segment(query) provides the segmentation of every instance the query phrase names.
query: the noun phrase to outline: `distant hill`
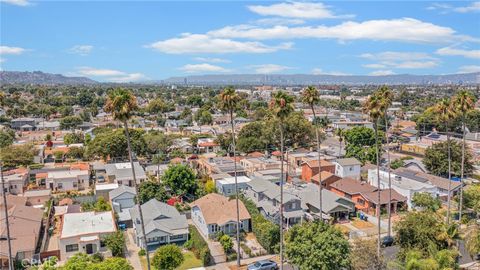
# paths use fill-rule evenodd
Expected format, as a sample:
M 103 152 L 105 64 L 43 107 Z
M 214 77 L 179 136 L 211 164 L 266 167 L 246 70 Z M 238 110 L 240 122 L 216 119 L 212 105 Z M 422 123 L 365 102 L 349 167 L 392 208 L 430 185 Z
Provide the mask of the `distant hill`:
M 60 74 L 56 74 L 46 73 L 39 71 L 28 72 L 10 71 L 0 71 L 0 84 L 43 84 L 47 85 L 62 84 L 78 85 L 79 84 L 94 84 L 99 83 L 95 81 L 85 77 L 68 77 Z
M 250 74 L 233 74 L 211 75 L 205 75 L 178 77 L 172 77 L 162 81 L 163 83 L 174 84 L 192 84 L 205 85 L 209 84 L 218 85 L 224 85 L 228 84 L 237 85 L 257 85 L 261 84 L 274 85 L 298 85 L 321 84 L 348 84 L 352 85 L 371 84 L 466 84 L 480 84 L 480 72 L 476 73 L 441 75 L 412 75 L 406 74 L 377 76 L 355 75 L 321 75 L 293 74 L 289 75 L 285 74 L 272 75 Z

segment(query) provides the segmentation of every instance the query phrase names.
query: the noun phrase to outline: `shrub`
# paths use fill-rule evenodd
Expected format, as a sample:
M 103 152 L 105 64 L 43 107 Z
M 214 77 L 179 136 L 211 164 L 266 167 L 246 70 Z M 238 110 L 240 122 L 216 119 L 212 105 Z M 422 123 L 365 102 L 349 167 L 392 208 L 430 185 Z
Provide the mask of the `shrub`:
M 243 251 L 250 257 L 252 257 L 253 253 L 251 249 L 244 243 L 240 243 L 240 245 Z
M 191 243 L 185 244 L 189 246 L 188 249 L 192 251 L 194 254 L 196 258 L 201 260 L 204 266 L 208 266 L 211 262 L 211 258 L 210 251 L 206 242 L 195 227 L 191 225 L 189 227 L 190 234 L 189 237 L 189 241 L 187 241 Z
M 230 236 L 226 235 L 222 235 L 224 236 L 220 237 L 219 241 L 223 248 L 226 253 L 229 253 L 233 247 L 233 242 Z
M 229 253 L 227 256 L 227 261 L 233 261 L 237 259 L 237 253 L 235 252 L 231 252 L 233 253 Z
M 184 257 L 181 250 L 177 245 L 173 244 L 169 244 L 160 247 L 156 250 L 152 260 L 152 264 L 155 269 L 160 270 L 172 270 L 176 268 L 181 265 L 184 260 Z
M 144 249 L 140 249 L 138 252 L 138 256 L 140 256 L 141 257 L 146 255 L 146 250 Z

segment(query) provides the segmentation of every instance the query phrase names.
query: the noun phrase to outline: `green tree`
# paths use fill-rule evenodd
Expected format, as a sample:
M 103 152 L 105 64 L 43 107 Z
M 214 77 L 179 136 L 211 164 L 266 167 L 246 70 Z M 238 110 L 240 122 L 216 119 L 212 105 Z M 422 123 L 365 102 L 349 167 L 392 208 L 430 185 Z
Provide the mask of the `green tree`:
M 478 225 L 471 225 L 467 230 L 467 231 L 464 238 L 465 240 L 465 246 L 469 254 L 472 258 L 476 258 L 480 253 L 480 230 Z
M 146 144 L 146 150 L 147 150 L 149 154 L 155 154 L 162 153 L 166 154 L 168 152 L 169 148 L 172 144 L 173 141 L 171 137 L 160 132 L 155 131 L 151 131 L 143 135 L 143 138 Z
M 474 184 L 467 186 L 467 187 L 464 192 L 464 202 L 463 207 L 465 208 L 472 209 L 477 212 L 480 212 L 480 185 L 478 184 Z
M 354 128 L 344 131 L 344 136 L 346 143 L 345 152 L 346 150 L 346 157 L 354 157 L 364 164 L 367 162 L 375 163 L 377 162 L 376 149 L 375 145 L 376 143 L 374 130 L 366 127 L 354 127 Z M 378 137 L 383 139 L 383 132 L 378 131 Z M 381 149 L 378 150 L 381 151 Z
M 179 164 L 177 165 L 172 165 L 165 171 L 163 177 L 162 175 L 162 180 L 164 184 L 171 188 L 172 192 L 177 195 L 191 194 L 195 194 L 197 187 L 196 176 L 192 169 L 186 165 Z
M 217 189 L 213 180 L 209 179 L 210 180 L 207 180 L 204 186 L 205 191 L 207 194 L 212 193 L 216 193 L 217 191 Z
M 286 234 L 286 255 L 290 262 L 304 270 L 327 270 L 344 269 L 350 266 L 350 250 L 348 240 L 344 238 L 343 233 L 331 225 L 321 222 L 315 222 L 306 222 L 292 227 Z
M 5 129 L 0 130 L 0 148 L 6 147 L 12 145 L 15 139 L 15 133 L 13 130 L 4 128 Z
M 125 239 L 124 235 L 122 231 L 117 231 L 117 232 L 109 234 L 104 239 L 105 243 L 108 248 L 112 253 L 113 256 L 118 257 L 123 257 L 124 255 Z
M 131 91 L 122 88 L 118 88 L 114 90 L 109 92 L 108 95 L 107 100 L 104 107 L 105 111 L 111 113 L 114 119 L 123 123 L 126 137 L 127 145 L 127 149 L 132 171 L 133 179 L 133 184 L 135 189 L 138 195 L 138 190 L 136 177 L 132 154 L 132 150 L 130 136 L 128 128 L 128 122 L 131 118 L 133 113 L 138 107 L 135 96 L 133 95 Z M 146 243 L 145 229 L 142 209 L 138 203 L 137 205 L 139 213 L 142 230 L 143 243 Z M 147 266 L 148 270 L 150 270 L 150 261 L 148 251 L 146 255 L 147 262 Z
M 116 158 L 125 157 L 125 150 L 128 146 L 127 137 L 124 131 L 120 129 L 113 130 L 111 129 L 104 129 L 98 131 L 93 140 L 88 144 L 87 149 L 87 155 L 91 157 L 99 157 L 105 160 L 109 157 L 114 157 Z M 147 147 L 146 142 L 144 136 L 143 138 L 144 131 L 139 129 L 130 129 L 129 133 L 131 149 L 138 155 L 143 155 L 147 153 Z
M 386 263 L 385 259 L 382 254 L 381 257 L 377 257 L 376 248 L 377 242 L 373 239 L 356 238 L 351 245 L 350 259 L 352 270 L 360 270 L 383 269 L 386 267 Z
M 65 134 L 63 139 L 65 144 L 67 145 L 79 143 L 83 143 L 84 141 L 84 137 L 82 133 L 80 132 L 77 132 L 73 133 L 69 133 Z
M 109 203 L 105 200 L 105 198 L 101 196 L 94 203 L 92 202 L 88 202 L 82 203 L 82 209 L 84 212 L 89 211 L 103 212 L 107 211 L 111 211 L 111 207 Z
M 448 141 L 436 143 L 426 149 L 425 156 L 422 161 L 425 166 L 432 174 L 444 177 L 448 177 L 450 171 L 452 175 L 460 176 L 462 167 L 461 165 L 462 161 L 462 146 L 460 142 L 455 141 L 451 140 L 450 143 Z M 465 173 L 471 173 L 473 169 L 472 155 L 471 155 L 470 151 L 467 151 L 464 158 L 465 160 L 463 169 Z M 448 150 L 450 147 L 450 156 L 451 162 L 448 161 Z
M 70 147 L 66 155 L 68 158 L 77 159 L 83 159 L 85 154 L 85 149 L 82 147 Z
M 65 130 L 77 128 L 76 127 L 79 125 L 83 123 L 83 121 L 80 117 L 76 116 L 66 116 L 60 120 L 60 128 Z
M 11 167 L 26 166 L 32 164 L 34 160 L 34 156 L 36 155 L 38 151 L 33 144 L 26 144 L 24 145 L 12 145 L 2 148 L 0 152 L 0 158 L 3 162 L 3 166 L 7 167 Z
M 168 197 L 164 187 L 161 183 L 156 182 L 152 181 L 144 181 L 139 185 L 138 190 L 139 192 L 137 198 L 139 200 L 140 204 L 143 204 L 154 198 L 158 200 L 159 201 L 164 201 L 169 198 Z
M 165 103 L 161 98 L 157 98 L 152 100 L 148 103 L 146 110 L 151 114 L 155 114 L 162 113 L 167 111 L 168 107 Z
M 243 152 L 248 153 L 256 151 L 260 151 L 266 149 L 269 142 L 265 140 L 264 135 L 265 123 L 261 121 L 256 121 L 246 124 L 248 125 L 243 126 L 238 135 L 238 142 L 237 147 L 239 151 Z
M 152 260 L 152 264 L 156 270 L 172 270 L 176 268 L 181 265 L 184 259 L 181 249 L 177 245 L 173 244 L 169 244 L 160 247 L 156 250 Z
M 416 193 L 413 195 L 412 202 L 414 206 L 422 208 L 424 210 L 435 212 L 441 207 L 441 202 L 438 198 L 434 198 L 430 193 L 424 192 L 419 192 L 421 193 Z
M 195 121 L 196 121 L 201 125 L 211 125 L 213 122 L 213 118 L 211 113 L 210 112 L 210 111 L 203 109 L 201 109 L 197 111 L 194 116 Z
M 93 93 L 86 90 L 81 90 L 77 96 L 77 102 L 80 106 L 85 107 L 86 107 L 91 104 L 94 100 L 94 96 L 95 97 Z
M 117 257 L 112 257 L 114 258 L 108 258 L 101 262 L 95 264 L 88 268 L 88 270 L 134 270 L 134 269 L 126 259 Z
M 231 237 L 227 235 L 222 235 L 219 240 L 219 241 L 225 252 L 225 253 L 229 253 L 230 251 L 233 247 L 233 241 Z

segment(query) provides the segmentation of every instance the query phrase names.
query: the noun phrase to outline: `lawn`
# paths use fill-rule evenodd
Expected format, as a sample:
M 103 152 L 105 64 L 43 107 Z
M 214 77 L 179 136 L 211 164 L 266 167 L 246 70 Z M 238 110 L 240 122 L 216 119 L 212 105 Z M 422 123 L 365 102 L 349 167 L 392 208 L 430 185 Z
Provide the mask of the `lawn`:
M 373 224 L 369 222 L 358 219 L 354 219 L 351 223 L 351 225 L 359 229 L 362 229 L 374 227 L 374 224 Z
M 197 259 L 191 251 L 183 251 L 184 258 L 184 262 L 175 270 L 185 270 L 193 268 L 202 267 L 203 265 L 201 260 Z M 142 269 L 145 270 L 147 269 L 146 257 L 144 256 L 143 255 L 140 259 L 142 265 Z M 150 257 L 151 261 L 153 257 L 153 252 Z M 151 269 L 154 269 L 152 265 Z

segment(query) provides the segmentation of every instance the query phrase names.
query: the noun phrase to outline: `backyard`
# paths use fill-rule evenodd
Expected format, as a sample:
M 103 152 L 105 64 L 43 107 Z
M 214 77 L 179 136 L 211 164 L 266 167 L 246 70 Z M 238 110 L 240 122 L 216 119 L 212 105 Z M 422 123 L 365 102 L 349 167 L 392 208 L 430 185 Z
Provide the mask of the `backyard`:
M 183 252 L 184 258 L 184 262 L 175 270 L 185 270 L 193 268 L 202 267 L 203 265 L 201 260 L 197 259 L 193 253 L 193 252 L 184 250 Z M 141 256 L 140 259 L 142 265 L 142 269 L 145 270 L 147 269 L 147 265 L 146 258 L 145 256 Z M 153 258 L 153 253 L 151 253 L 150 260 Z M 151 269 L 155 269 L 152 265 Z

